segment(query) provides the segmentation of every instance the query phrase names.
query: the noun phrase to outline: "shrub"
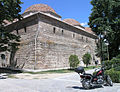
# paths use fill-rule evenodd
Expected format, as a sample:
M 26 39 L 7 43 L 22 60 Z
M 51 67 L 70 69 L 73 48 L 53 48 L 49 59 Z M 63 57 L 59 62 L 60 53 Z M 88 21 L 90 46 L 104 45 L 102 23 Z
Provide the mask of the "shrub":
M 120 59 L 116 58 L 113 59 L 109 61 L 103 61 L 105 68 L 108 70 L 112 68 L 116 68 L 116 67 L 120 66 Z
M 112 81 L 117 83 L 120 82 L 120 55 L 119 55 L 117 56 L 115 57 L 117 58 L 113 58 L 113 59 L 109 61 L 105 61 L 103 62 L 106 69 L 105 75 L 106 74 L 110 75 L 110 76 L 112 80 Z
M 108 70 L 112 68 L 113 62 L 106 60 L 108 61 L 103 61 L 103 66 L 105 66 L 105 69 Z
M 105 74 L 109 75 L 111 78 L 113 82 L 118 83 L 120 82 L 120 71 L 115 71 L 112 67 L 112 69 L 105 71 Z
M 120 54 L 115 57 L 119 59 L 120 59 Z
M 113 69 L 116 71 L 120 71 L 120 66 L 116 67 Z
M 87 68 L 88 64 L 90 64 L 91 56 L 89 53 L 85 53 L 87 54 L 84 54 L 82 58 L 84 63 L 84 65 L 85 63 Z
M 119 58 L 115 58 L 111 60 L 112 64 L 113 64 L 113 68 L 120 66 L 120 59 Z
M 78 65 L 80 61 L 79 60 L 77 55 L 71 55 L 69 58 L 70 68 L 76 68 Z

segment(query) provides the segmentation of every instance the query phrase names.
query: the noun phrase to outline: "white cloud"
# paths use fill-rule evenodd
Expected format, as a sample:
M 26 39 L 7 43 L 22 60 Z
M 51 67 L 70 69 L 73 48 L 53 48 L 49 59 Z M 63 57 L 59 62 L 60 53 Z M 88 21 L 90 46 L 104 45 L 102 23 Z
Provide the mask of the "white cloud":
M 88 26 L 88 23 L 86 21 L 85 23 L 81 23 L 82 26 Z

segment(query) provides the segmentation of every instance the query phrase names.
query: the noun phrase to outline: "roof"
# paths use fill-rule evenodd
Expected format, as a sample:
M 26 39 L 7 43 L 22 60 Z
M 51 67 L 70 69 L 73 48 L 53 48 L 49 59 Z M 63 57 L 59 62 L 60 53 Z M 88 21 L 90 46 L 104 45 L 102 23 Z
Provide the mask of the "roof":
M 24 18 L 20 21 L 18 21 L 11 23 L 7 25 L 6 25 L 9 29 L 10 26 L 14 26 L 16 24 L 17 25 L 21 23 L 23 24 L 24 20 L 25 21 L 29 21 L 29 17 L 31 17 L 37 18 L 36 15 L 37 17 L 39 13 L 41 16 L 45 16 L 55 20 L 61 23 L 63 23 L 67 26 L 71 28 L 72 27 L 73 29 L 73 27 L 80 30 L 81 34 L 85 35 L 89 37 L 91 37 L 95 39 L 97 39 L 97 36 L 95 34 L 91 34 L 91 33 L 84 29 L 81 29 L 77 27 L 70 25 L 72 24 L 66 23 L 62 20 L 60 20 L 56 18 L 56 19 L 41 12 L 37 12 L 32 15 L 26 18 Z M 32 19 L 34 18 L 30 18 Z M 27 22 L 25 22 L 25 23 L 26 23 Z
M 67 23 L 75 26 L 80 25 L 81 27 L 81 24 L 77 21 L 75 19 L 71 19 L 70 18 L 62 20 Z
M 24 13 L 29 12 L 51 12 L 56 14 L 55 10 L 49 6 L 45 4 L 36 4 L 34 5 L 33 5 L 28 8 L 24 11 Z
M 17 21 L 18 21 L 18 19 L 14 19 L 12 22 L 7 20 L 3 20 L 4 25 L 8 25 Z
M 96 34 L 92 31 L 92 29 L 88 27 L 85 27 L 86 32 L 88 32 L 92 34 Z

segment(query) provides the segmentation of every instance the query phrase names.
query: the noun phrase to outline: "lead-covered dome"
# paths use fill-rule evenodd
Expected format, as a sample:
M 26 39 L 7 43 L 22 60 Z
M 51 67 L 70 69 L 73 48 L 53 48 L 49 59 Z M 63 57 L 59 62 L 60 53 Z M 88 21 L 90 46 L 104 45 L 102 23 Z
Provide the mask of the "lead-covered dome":
M 73 19 L 67 18 L 69 19 L 64 19 L 63 21 L 69 24 L 76 26 L 81 26 L 81 24 L 77 21 L 74 19 Z
M 24 11 L 24 13 L 31 12 L 51 12 L 56 14 L 55 10 L 49 6 L 45 4 L 36 4 L 34 5 L 33 5 L 28 8 Z

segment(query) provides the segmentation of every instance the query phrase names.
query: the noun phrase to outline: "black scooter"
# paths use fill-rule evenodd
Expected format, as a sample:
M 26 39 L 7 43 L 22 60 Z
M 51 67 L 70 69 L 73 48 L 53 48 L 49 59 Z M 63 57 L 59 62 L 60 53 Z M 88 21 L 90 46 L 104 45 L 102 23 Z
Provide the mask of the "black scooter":
M 88 73 L 85 73 L 84 68 L 83 67 L 79 67 L 75 69 L 75 73 L 76 71 L 80 76 L 82 85 L 84 89 L 89 89 L 93 87 L 94 86 L 103 85 L 107 84 L 105 85 L 113 86 L 113 83 L 109 75 L 105 75 L 104 73 L 104 69 L 102 66 L 99 70 L 95 70 L 95 73 L 93 75 Z

